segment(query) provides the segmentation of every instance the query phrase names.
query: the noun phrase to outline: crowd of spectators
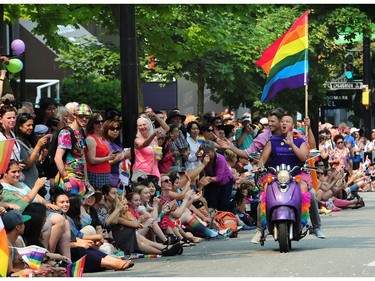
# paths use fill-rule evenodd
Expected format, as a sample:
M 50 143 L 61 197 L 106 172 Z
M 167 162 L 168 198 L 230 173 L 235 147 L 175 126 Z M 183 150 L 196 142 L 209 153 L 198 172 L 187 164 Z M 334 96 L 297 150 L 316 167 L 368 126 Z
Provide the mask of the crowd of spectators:
M 227 211 L 235 214 L 239 230 L 252 230 L 256 228 L 259 191 L 252 174 L 252 165 L 245 151 L 258 139 L 270 131 L 267 116 L 254 121 L 248 111 L 238 118 L 229 109 L 221 113 L 208 112 L 201 119 L 191 114 L 185 116 L 176 108 L 169 110 L 154 110 L 148 107 L 137 118 L 137 130 L 133 149 L 123 148 L 121 112 L 114 108 L 108 108 L 104 113 L 92 112 L 90 105 L 73 102 L 63 105 L 49 98 L 42 99 L 39 108 L 34 108 L 29 102 L 19 106 L 9 97 L 2 102 L 0 109 L 0 140 L 16 139 L 10 162 L 0 181 L 0 209 L 8 237 L 8 244 L 20 246 L 38 245 L 48 250 L 43 266 L 32 274 L 39 276 L 63 276 L 65 268 L 60 261 L 74 262 L 86 255 L 88 260 L 85 265 L 84 272 L 94 272 L 107 269 L 126 270 L 134 266 L 132 259 L 135 253 L 154 254 L 165 256 L 181 255 L 184 247 L 195 246 L 203 240 L 226 240 L 234 234 L 232 228 L 218 229 L 214 219 L 216 211 Z M 365 206 L 358 192 L 372 190 L 372 165 L 375 136 L 370 142 L 361 136 L 361 131 L 342 124 L 336 127 L 323 124 L 319 133 L 319 148 L 322 157 L 317 161 L 319 188 L 317 196 L 321 213 Z M 25 269 L 13 247 L 8 273 L 11 277 L 25 274 Z M 299 135 L 307 134 L 301 123 L 296 129 Z

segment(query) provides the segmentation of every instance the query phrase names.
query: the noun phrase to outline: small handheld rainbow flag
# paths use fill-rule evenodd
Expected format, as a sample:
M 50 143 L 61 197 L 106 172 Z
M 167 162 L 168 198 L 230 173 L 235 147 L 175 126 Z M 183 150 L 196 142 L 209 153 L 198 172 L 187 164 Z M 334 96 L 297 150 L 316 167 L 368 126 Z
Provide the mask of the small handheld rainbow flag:
M 69 277 L 82 277 L 84 269 L 86 257 L 86 255 L 80 259 L 75 262 L 68 265 L 66 270 L 67 270 L 66 276 Z
M 121 162 L 119 166 L 119 178 L 123 185 L 127 185 L 129 184 L 131 163 L 130 159 L 124 158 Z
M 6 277 L 7 275 L 8 264 L 9 254 L 8 248 L 7 237 L 5 229 L 1 217 L 0 218 L 0 276 L 2 277 Z
M 0 174 L 6 173 L 5 172 L 8 166 L 12 153 L 14 145 L 16 141 L 15 139 L 6 139 L 8 140 L 0 141 Z
M 34 270 L 39 269 L 42 263 L 42 261 L 47 251 L 47 249 L 35 245 L 31 245 L 26 247 L 20 248 L 15 247 L 15 248 L 22 258 L 24 262 L 28 264 L 30 268 Z
M 133 259 L 142 258 L 159 258 L 163 256 L 156 254 L 135 254 L 133 255 L 132 256 Z
M 206 143 L 205 139 L 203 135 L 199 135 L 197 138 L 198 143 L 202 145 L 205 145 Z

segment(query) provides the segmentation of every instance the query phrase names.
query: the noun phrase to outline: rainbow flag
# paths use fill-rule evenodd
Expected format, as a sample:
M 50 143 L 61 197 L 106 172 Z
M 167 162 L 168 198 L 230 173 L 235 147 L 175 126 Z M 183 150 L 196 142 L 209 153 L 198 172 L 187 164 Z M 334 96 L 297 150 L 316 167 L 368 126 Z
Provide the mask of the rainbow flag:
M 0 276 L 2 277 L 6 277 L 7 275 L 8 266 L 9 252 L 8 248 L 7 237 L 3 222 L 0 216 Z
M 274 98 L 276 94 L 285 89 L 295 89 L 307 85 L 308 79 L 308 12 L 305 12 L 301 17 L 297 19 L 287 32 L 286 32 L 267 49 L 263 52 L 262 56 L 255 64 L 263 69 L 267 76 L 267 80 L 262 93 L 261 102 L 264 103 Z
M 203 145 L 207 144 L 206 143 L 205 139 L 203 135 L 198 135 L 197 140 L 199 144 Z
M 6 173 L 5 172 L 8 166 L 12 153 L 14 145 L 16 141 L 16 139 L 8 139 L 6 140 L 0 141 L 0 174 Z
M 25 263 L 27 263 L 31 269 L 35 270 L 39 268 L 41 265 L 46 252 L 47 252 L 47 249 L 34 245 L 30 245 L 30 246 L 19 248 L 15 247 L 15 248 Z
M 131 176 L 131 162 L 129 159 L 125 158 L 121 161 L 121 162 L 119 166 L 119 178 L 122 184 L 126 186 L 129 185 L 129 180 Z
M 82 257 L 82 258 L 75 262 L 68 265 L 66 270 L 67 270 L 66 276 L 69 277 L 82 277 L 84 269 L 86 257 L 86 255 Z
M 132 259 L 145 258 L 159 258 L 163 256 L 156 254 L 135 254 L 131 256 Z

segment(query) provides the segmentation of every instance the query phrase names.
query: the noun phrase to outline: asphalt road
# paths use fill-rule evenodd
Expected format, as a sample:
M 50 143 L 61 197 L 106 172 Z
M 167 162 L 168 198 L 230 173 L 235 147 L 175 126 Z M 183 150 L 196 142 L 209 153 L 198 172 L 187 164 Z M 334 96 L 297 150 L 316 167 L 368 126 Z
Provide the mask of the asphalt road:
M 269 235 L 264 246 L 252 244 L 250 241 L 256 231 L 241 231 L 238 237 L 223 241 L 204 241 L 193 247 L 185 247 L 182 256 L 166 257 L 151 259 L 134 259 L 135 266 L 124 272 L 117 272 L 110 270 L 98 273 L 84 274 L 84 277 L 214 277 L 375 277 L 375 192 L 359 193 L 364 199 L 366 206 L 360 209 L 352 210 L 345 210 L 321 216 L 323 229 L 328 239 L 319 239 L 312 235 L 307 236 L 298 242 L 292 242 L 292 250 L 288 253 L 279 253 L 278 244 Z

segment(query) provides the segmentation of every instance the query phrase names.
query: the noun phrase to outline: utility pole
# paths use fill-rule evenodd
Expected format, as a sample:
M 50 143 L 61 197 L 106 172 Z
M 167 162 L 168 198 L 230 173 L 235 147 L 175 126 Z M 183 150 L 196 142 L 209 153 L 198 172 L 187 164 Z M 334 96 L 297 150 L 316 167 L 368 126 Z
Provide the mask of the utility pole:
M 122 138 L 124 147 L 134 147 L 134 141 L 137 129 L 136 122 L 138 115 L 138 69 L 137 48 L 136 39 L 135 16 L 135 4 L 120 4 L 120 54 L 121 76 L 122 118 Z
M 371 139 L 371 135 L 372 125 L 371 123 L 372 119 L 372 98 L 371 91 L 372 93 L 371 76 L 371 64 L 370 43 L 370 38 L 368 35 L 364 35 L 363 38 L 363 86 L 368 85 L 368 88 L 370 92 L 369 97 L 369 106 L 364 109 L 364 118 L 365 136 L 367 139 Z

